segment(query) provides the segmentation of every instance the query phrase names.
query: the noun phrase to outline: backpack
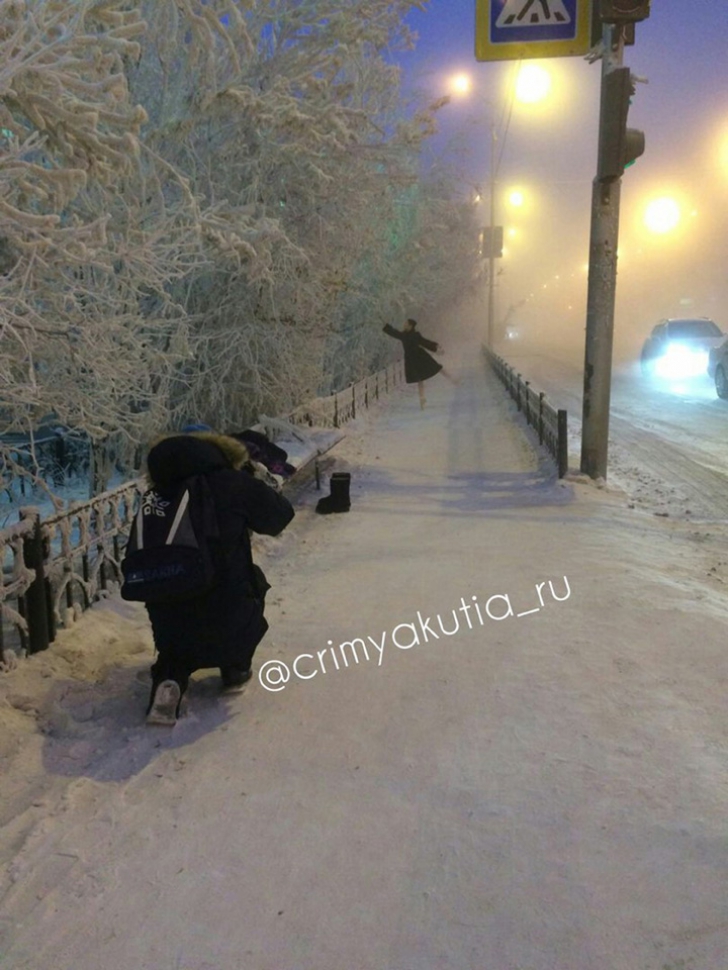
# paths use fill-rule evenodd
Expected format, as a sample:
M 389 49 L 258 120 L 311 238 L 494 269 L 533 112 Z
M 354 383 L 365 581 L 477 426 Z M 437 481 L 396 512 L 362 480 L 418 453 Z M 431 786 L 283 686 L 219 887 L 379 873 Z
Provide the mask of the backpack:
M 197 475 L 184 480 L 173 490 L 165 493 L 153 488 L 144 494 L 133 522 L 121 567 L 123 578 L 120 593 L 124 600 L 148 603 L 171 603 L 203 595 L 215 585 L 218 577 L 217 544 L 220 536 L 212 493 L 204 476 Z

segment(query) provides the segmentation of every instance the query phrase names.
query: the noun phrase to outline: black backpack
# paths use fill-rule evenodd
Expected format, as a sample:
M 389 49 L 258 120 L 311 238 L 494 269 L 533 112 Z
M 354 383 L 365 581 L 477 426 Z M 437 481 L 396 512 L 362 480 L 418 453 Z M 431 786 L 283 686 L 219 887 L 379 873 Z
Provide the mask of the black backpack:
M 148 603 L 172 603 L 200 596 L 212 589 L 218 579 L 219 540 L 220 536 L 212 493 L 204 476 L 196 475 L 183 481 L 173 490 L 162 492 L 153 488 L 144 494 L 133 522 L 121 567 L 124 579 L 120 591 L 123 599 Z

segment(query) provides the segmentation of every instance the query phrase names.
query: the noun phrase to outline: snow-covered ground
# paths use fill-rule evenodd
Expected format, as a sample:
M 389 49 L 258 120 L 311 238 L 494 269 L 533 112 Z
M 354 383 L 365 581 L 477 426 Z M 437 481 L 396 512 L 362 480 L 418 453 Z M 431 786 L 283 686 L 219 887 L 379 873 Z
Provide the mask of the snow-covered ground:
M 214 670 L 197 673 L 185 716 L 171 732 L 143 726 L 152 644 L 143 610 L 113 598 L 91 610 L 49 650 L 0 675 L 1 829 L 0 966 L 5 970 L 506 970 L 724 970 L 728 967 L 726 721 L 726 520 L 700 521 L 657 515 L 617 488 L 555 479 L 550 465 L 538 459 L 498 380 L 480 367 L 474 350 L 459 365 L 465 380 L 455 389 L 439 377 L 427 384 L 428 408 L 421 413 L 413 388 L 400 391 L 355 426 L 333 452 L 338 469 L 352 472 L 352 510 L 347 515 L 316 516 L 313 485 L 299 495 L 297 517 L 281 538 L 259 541 L 257 554 L 271 581 L 268 636 L 255 659 L 277 691 L 255 678 L 241 696 L 220 698 Z
M 610 483 L 622 489 L 638 508 L 658 514 L 685 519 L 722 520 L 728 518 L 728 455 L 724 441 L 728 422 L 728 403 L 717 398 L 713 383 L 707 376 L 680 384 L 647 379 L 640 374 L 638 362 L 615 366 L 612 385 L 608 476 Z M 583 367 L 575 362 L 546 353 L 535 353 L 505 348 L 502 352 L 508 362 L 537 388 L 545 391 L 554 406 L 567 408 L 569 415 L 570 465 L 578 469 L 580 462 Z

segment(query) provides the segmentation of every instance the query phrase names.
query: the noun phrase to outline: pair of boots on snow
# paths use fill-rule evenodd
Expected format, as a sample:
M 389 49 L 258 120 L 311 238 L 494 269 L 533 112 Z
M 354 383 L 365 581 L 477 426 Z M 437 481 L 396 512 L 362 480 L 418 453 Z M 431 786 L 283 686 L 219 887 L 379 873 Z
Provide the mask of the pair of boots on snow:
M 350 508 L 350 483 L 351 477 L 350 473 L 336 472 L 331 475 L 330 484 L 331 488 L 330 495 L 319 500 L 316 507 L 315 511 L 320 514 L 328 514 L 333 513 L 348 512 Z

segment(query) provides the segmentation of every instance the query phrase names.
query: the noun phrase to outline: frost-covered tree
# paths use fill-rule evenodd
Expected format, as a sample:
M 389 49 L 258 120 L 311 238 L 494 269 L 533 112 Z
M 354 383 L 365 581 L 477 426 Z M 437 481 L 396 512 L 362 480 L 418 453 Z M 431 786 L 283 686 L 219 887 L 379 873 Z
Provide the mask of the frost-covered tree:
M 0 0 L 0 317 L 1 430 L 33 430 L 47 414 L 109 446 L 133 448 L 154 432 L 194 416 L 224 428 L 252 420 L 261 411 L 278 412 L 367 371 L 382 353 L 381 324 L 393 314 L 436 304 L 462 288 L 475 247 L 467 214 L 444 179 L 422 181 L 420 147 L 433 130 L 436 105 L 406 110 L 390 53 L 411 43 L 403 18 L 427 0 L 27 0 Z
M 191 275 L 185 290 L 185 305 L 196 325 L 188 411 L 220 424 L 245 420 L 262 409 L 285 408 L 322 388 L 327 349 L 340 327 L 344 301 L 351 299 L 369 255 L 381 249 L 389 233 L 388 220 L 396 218 L 397 194 L 416 179 L 419 143 L 433 130 L 432 111 L 421 111 L 406 121 L 399 101 L 398 72 L 384 55 L 411 40 L 402 23 L 409 8 L 423 5 L 406 0 L 316 0 L 238 4 L 211 0 L 202 11 L 194 3 L 177 3 L 173 15 L 161 4 L 144 8 L 153 25 L 138 68 L 132 76 L 132 89 L 150 113 L 149 143 L 189 177 L 209 208 L 203 215 L 208 243 L 214 251 L 209 271 Z
M 170 167 L 141 144 L 140 131 L 147 118 L 144 108 L 131 100 L 124 65 L 140 56 L 139 38 L 146 28 L 137 7 L 121 0 L 0 0 L 0 211 L 2 218 L 0 297 L 0 431 L 33 431 L 46 414 L 100 442 L 116 436 L 134 445 L 167 420 L 168 386 L 175 358 L 186 354 L 182 309 L 170 298 L 169 283 L 200 263 L 195 199 Z

